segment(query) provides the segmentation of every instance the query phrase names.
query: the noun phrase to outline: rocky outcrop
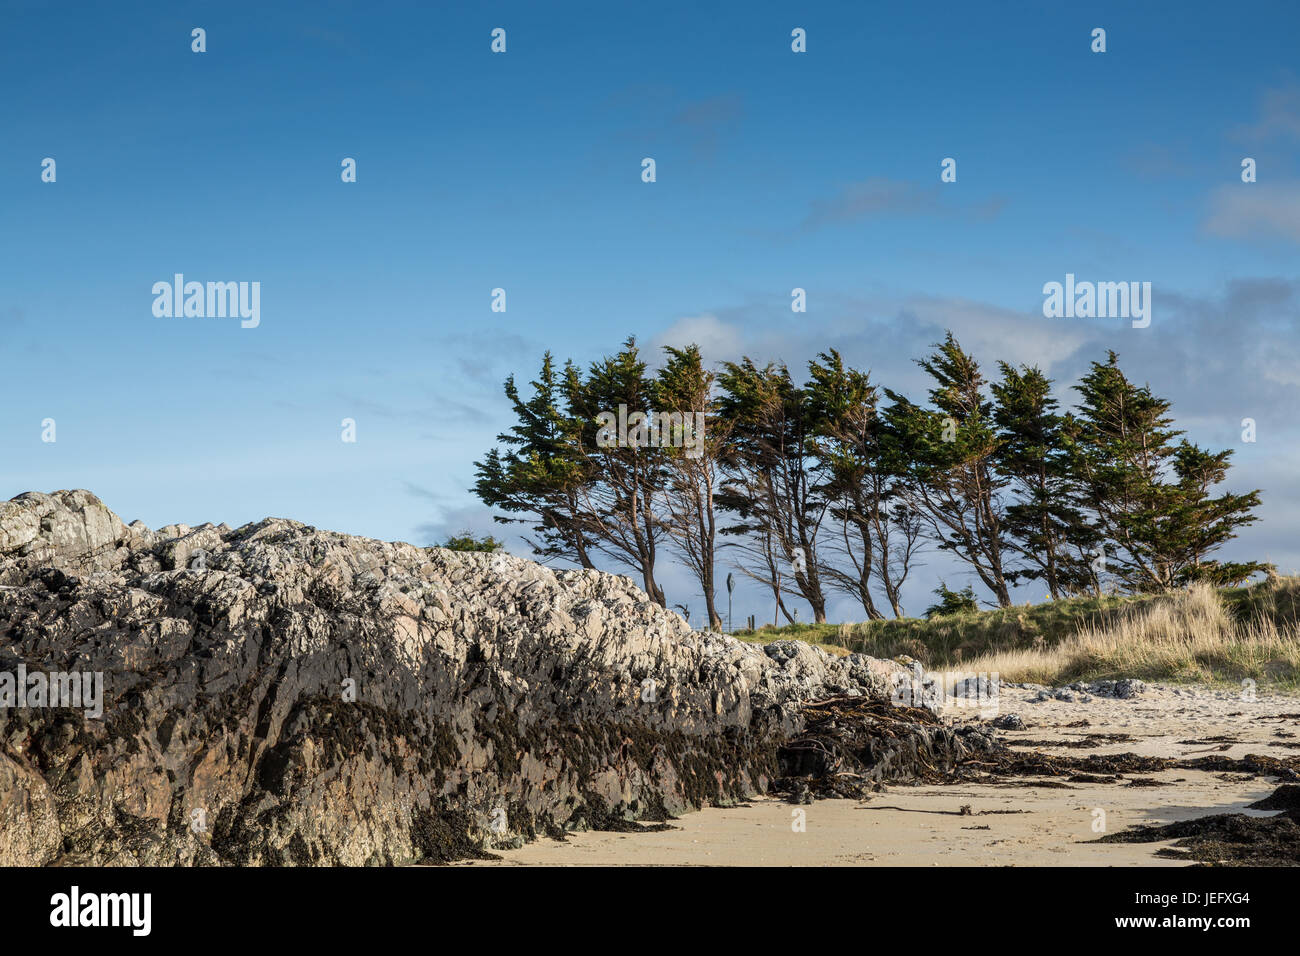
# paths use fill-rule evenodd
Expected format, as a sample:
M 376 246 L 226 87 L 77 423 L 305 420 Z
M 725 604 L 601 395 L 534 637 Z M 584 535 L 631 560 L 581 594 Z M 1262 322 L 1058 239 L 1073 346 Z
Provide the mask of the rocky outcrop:
M 509 555 L 466 554 L 352 537 L 273 518 L 239 528 L 126 525 L 88 491 L 22 495 L 0 506 L 0 672 L 103 674 L 101 718 L 59 699 L 0 709 L 0 864 L 395 864 L 460 857 L 566 829 L 656 820 L 702 805 L 724 805 L 764 789 L 779 771 L 777 750 L 802 729 L 801 702 L 831 696 L 885 698 L 901 667 L 859 655 L 840 659 L 796 641 L 761 647 L 689 629 L 680 618 L 655 606 L 627 578 L 591 571 L 555 571 Z

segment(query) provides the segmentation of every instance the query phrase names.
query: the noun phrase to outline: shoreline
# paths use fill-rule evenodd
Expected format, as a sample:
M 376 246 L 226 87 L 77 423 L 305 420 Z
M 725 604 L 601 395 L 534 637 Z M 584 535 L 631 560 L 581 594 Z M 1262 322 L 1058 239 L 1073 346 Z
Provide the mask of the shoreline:
M 865 800 L 819 799 L 803 807 L 772 796 L 757 796 L 739 807 L 703 809 L 670 822 L 670 829 L 629 833 L 585 831 L 568 834 L 565 842 L 545 838 L 516 849 L 493 850 L 501 859 L 460 862 L 469 866 L 972 866 L 1184 866 L 1198 861 L 1156 855 L 1176 841 L 1146 843 L 1092 842 L 1135 826 L 1182 822 L 1222 812 L 1265 818 L 1276 814 L 1246 806 L 1273 794 L 1281 781 L 1268 775 L 1174 768 L 1146 773 L 1117 774 L 1112 782 L 1074 781 L 1041 776 L 946 784 L 890 784 Z M 1250 702 L 1231 692 L 1210 688 L 1151 685 L 1134 698 L 1041 699 L 1035 688 L 1006 688 L 999 713 L 1017 713 L 1025 729 L 998 732 L 1016 750 L 1070 756 L 1126 754 L 1182 758 L 1216 755 L 1238 759 L 1252 753 L 1284 758 L 1300 756 L 1300 694 L 1267 693 Z M 948 711 L 955 723 L 966 723 L 960 712 Z

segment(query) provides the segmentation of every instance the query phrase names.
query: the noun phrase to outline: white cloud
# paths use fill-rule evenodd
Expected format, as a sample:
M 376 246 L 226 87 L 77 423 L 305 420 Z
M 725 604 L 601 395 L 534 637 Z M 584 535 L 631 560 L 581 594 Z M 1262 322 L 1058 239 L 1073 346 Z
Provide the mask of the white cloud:
M 1202 227 L 1208 234 L 1231 238 L 1264 238 L 1281 237 L 1300 242 L 1300 183 L 1292 182 L 1223 185 L 1211 193 L 1209 213 Z
M 738 359 L 743 352 L 742 335 L 740 329 L 721 320 L 711 312 L 696 316 L 681 318 L 651 340 L 650 350 L 656 363 L 661 359 L 663 346 L 671 346 L 680 348 L 693 344 L 698 345 L 706 363 Z
M 965 299 L 914 296 L 900 303 L 899 312 L 926 328 L 927 338 L 922 347 L 940 339 L 944 331 L 950 329 L 965 349 L 983 362 L 1006 361 L 1013 365 L 1036 365 L 1048 372 L 1055 365 L 1075 354 L 1096 335 L 1097 327 L 1082 320 L 1055 320 Z M 922 353 L 919 347 L 911 357 L 919 357 Z M 997 374 L 992 367 L 987 374 Z

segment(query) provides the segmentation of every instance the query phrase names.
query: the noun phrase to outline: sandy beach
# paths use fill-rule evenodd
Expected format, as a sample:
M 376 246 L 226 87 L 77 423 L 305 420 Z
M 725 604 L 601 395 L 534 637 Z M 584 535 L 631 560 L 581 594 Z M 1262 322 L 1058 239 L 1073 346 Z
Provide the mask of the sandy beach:
M 546 839 L 501 853 L 501 860 L 468 862 L 473 866 L 693 865 L 826 866 L 883 865 L 926 866 L 976 865 L 1179 866 L 1185 862 L 1156 855 L 1171 842 L 1143 844 L 1095 843 L 1097 837 L 1139 824 L 1171 823 L 1225 811 L 1269 817 L 1269 812 L 1246 809 L 1246 805 L 1272 794 L 1278 782 L 1266 776 L 1174 768 L 1147 774 L 1126 774 L 1114 783 L 1082 783 L 1042 777 L 946 786 L 892 784 L 866 801 L 827 799 L 803 807 L 766 797 L 729 809 L 710 808 L 675 820 L 670 830 L 640 833 L 578 832 L 562 842 Z M 1020 714 L 1026 728 L 1002 733 L 1008 743 L 1029 742 L 1032 749 L 1072 756 L 1128 753 L 1179 758 L 1217 755 L 1238 758 L 1252 753 L 1294 758 L 1300 745 L 1300 696 L 1263 693 L 1251 701 L 1232 691 L 1150 685 L 1134 699 L 1040 700 L 1037 689 L 1004 687 L 999 712 Z M 951 709 L 946 716 L 960 723 L 968 714 Z

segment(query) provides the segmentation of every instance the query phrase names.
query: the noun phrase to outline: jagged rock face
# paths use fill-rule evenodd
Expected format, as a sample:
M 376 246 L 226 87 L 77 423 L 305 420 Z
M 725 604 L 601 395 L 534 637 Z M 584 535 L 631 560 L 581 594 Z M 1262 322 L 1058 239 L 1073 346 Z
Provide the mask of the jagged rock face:
M 769 653 L 727 637 L 696 633 L 622 577 L 591 571 L 555 571 L 511 556 L 457 553 L 352 537 L 273 518 L 243 528 L 126 525 L 88 491 L 22 495 L 0 506 L 0 672 L 103 672 L 103 718 L 67 706 L 0 709 L 0 864 L 389 864 L 448 859 L 570 828 L 662 817 L 702 805 L 731 803 L 768 786 L 778 745 L 800 729 L 799 702 L 839 694 L 885 697 L 900 667 L 860 655 L 840 659 L 798 642 L 778 642 Z

